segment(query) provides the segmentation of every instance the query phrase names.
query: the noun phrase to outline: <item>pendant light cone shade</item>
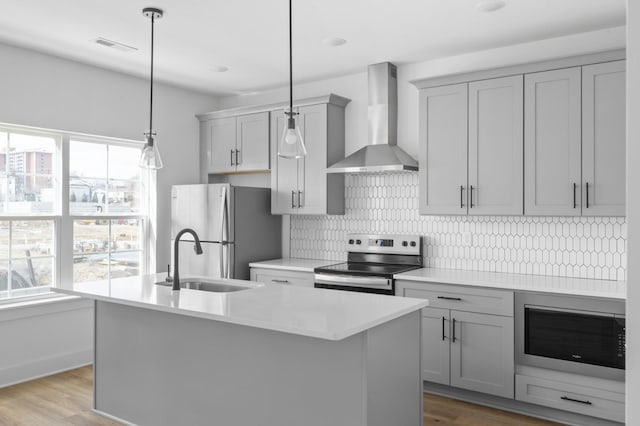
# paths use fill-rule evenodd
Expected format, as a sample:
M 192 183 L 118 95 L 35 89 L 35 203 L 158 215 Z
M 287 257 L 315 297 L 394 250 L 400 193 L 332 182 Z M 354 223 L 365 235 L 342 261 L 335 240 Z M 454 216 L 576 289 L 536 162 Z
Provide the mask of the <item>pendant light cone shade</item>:
M 160 153 L 155 142 L 155 137 L 152 135 L 146 134 L 146 143 L 143 147 L 139 163 L 140 168 L 159 169 L 163 167 L 163 163 L 161 158 Z
M 286 158 L 299 158 L 303 156 L 306 156 L 307 152 L 299 126 L 296 125 L 295 118 L 291 117 L 287 119 L 288 124 L 280 139 L 278 149 L 278 156 Z
M 299 158 L 307 155 L 307 151 L 304 142 L 299 126 L 297 125 L 296 118 L 297 113 L 293 112 L 293 80 L 292 71 L 293 67 L 292 44 L 292 0 L 289 0 L 289 63 L 290 79 L 289 83 L 290 87 L 290 100 L 289 111 L 285 113 L 287 125 L 285 128 L 278 144 L 278 156 L 285 158 Z
M 163 11 L 157 8 L 147 7 L 142 10 L 143 15 L 151 20 L 151 59 L 150 82 L 150 98 L 149 121 L 149 131 L 145 135 L 146 142 L 143 148 L 139 162 L 139 167 L 147 169 L 159 169 L 163 167 L 163 163 L 156 142 L 152 124 L 153 114 L 153 93 L 154 71 L 154 28 L 155 20 L 163 17 Z

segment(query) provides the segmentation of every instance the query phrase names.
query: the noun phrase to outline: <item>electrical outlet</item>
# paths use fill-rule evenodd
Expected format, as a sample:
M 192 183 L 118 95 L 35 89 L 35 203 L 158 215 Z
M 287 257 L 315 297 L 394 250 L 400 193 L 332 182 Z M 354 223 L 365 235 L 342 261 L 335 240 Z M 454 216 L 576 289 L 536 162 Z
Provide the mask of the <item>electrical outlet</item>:
M 470 247 L 473 245 L 473 241 L 472 234 L 471 232 L 463 232 L 462 235 L 462 245 L 466 247 Z

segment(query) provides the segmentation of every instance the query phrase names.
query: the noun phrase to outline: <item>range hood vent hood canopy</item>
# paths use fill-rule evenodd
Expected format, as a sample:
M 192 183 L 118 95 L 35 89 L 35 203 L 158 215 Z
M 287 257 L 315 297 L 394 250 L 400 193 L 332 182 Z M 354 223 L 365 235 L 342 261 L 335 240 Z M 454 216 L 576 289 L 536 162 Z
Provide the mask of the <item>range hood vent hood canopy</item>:
M 396 66 L 387 62 L 372 65 L 368 66 L 368 124 L 369 144 L 328 168 L 327 173 L 361 173 L 399 171 L 417 171 L 419 163 L 397 145 L 397 83 Z

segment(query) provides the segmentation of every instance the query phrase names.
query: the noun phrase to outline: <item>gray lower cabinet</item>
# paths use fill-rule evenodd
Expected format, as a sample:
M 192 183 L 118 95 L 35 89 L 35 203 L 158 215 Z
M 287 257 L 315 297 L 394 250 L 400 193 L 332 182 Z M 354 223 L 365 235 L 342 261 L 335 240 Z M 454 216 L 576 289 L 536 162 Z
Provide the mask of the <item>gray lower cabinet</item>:
M 428 307 L 422 310 L 422 354 L 421 359 L 422 379 L 428 381 L 448 385 L 450 384 L 450 320 L 450 311 L 446 309 Z M 435 338 L 440 335 L 440 339 Z
M 344 144 L 345 132 L 344 109 L 349 100 L 331 94 L 326 103 L 301 106 L 295 110 L 299 113 L 297 118 L 307 151 L 307 155 L 297 159 L 282 158 L 277 155 L 277 145 L 286 124 L 284 110 L 273 111 L 271 117 L 271 141 L 277 141 L 271 144 L 271 164 L 272 214 L 308 214 L 312 215 L 329 214 L 344 214 L 344 174 L 328 174 L 326 170 L 328 166 L 344 158 Z
M 307 287 L 314 287 L 314 274 L 311 272 L 304 272 L 284 270 L 279 270 L 264 268 L 256 268 L 254 267 L 250 269 L 250 280 L 266 283 L 271 283 Z
M 396 284 L 396 295 L 429 299 L 430 306 L 422 310 L 422 368 L 423 380 L 508 398 L 514 398 L 514 340 L 513 293 L 508 291 L 398 280 Z
M 513 399 L 514 393 L 514 318 L 501 316 L 459 311 L 451 311 L 451 357 L 450 380 L 452 386 Z

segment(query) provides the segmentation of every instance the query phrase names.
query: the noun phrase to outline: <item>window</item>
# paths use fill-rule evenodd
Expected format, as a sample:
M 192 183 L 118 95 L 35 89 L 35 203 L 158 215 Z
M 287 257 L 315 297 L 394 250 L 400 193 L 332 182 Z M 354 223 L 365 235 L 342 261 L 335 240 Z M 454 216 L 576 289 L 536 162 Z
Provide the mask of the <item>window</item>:
M 145 216 L 141 214 L 145 209 L 141 189 L 142 185 L 138 163 L 140 148 L 136 146 L 83 141 L 72 138 L 69 144 L 70 159 L 69 176 L 69 211 L 73 219 L 73 281 L 78 282 L 135 275 L 139 275 L 143 256 L 143 230 L 145 222 Z
M 146 230 L 148 226 L 147 202 L 148 198 L 147 177 L 137 166 L 141 143 L 121 140 L 39 130 L 0 124 L 0 301 L 19 297 L 39 295 L 50 293 L 50 286 L 63 281 L 78 282 L 142 274 L 146 269 Z

